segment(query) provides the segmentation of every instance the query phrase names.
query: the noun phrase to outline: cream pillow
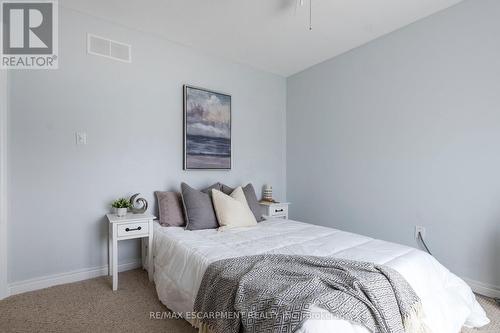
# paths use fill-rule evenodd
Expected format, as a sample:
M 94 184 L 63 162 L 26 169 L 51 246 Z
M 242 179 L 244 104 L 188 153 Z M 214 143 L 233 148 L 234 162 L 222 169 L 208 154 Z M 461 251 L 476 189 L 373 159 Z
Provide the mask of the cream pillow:
M 242 188 L 238 186 L 229 196 L 220 191 L 215 189 L 212 190 L 212 198 L 215 210 L 220 227 L 219 230 L 222 230 L 230 228 L 239 227 L 253 226 L 257 224 L 257 222 L 253 214 L 248 205 Z

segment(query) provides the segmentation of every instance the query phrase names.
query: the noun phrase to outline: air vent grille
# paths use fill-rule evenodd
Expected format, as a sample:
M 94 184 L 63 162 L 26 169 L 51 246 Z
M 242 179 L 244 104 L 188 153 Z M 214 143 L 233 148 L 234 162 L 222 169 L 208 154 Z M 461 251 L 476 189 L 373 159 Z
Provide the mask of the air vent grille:
M 131 63 L 131 45 L 126 44 L 91 34 L 88 34 L 87 45 L 87 50 L 88 54 L 100 56 L 119 61 L 124 62 Z

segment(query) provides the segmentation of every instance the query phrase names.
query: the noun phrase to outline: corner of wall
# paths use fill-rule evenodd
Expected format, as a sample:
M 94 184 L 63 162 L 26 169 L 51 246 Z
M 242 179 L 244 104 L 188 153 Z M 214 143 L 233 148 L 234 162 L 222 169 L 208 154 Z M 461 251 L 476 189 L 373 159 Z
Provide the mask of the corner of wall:
M 7 133 L 8 109 L 7 76 L 7 70 L 0 70 L 0 300 L 8 296 L 7 275 L 8 277 L 7 262 L 7 197 Z
M 287 100 L 288 80 L 289 79 L 285 78 L 284 95 L 284 108 L 282 118 L 282 173 L 283 195 L 283 201 L 288 201 L 287 188 L 287 105 L 288 107 Z

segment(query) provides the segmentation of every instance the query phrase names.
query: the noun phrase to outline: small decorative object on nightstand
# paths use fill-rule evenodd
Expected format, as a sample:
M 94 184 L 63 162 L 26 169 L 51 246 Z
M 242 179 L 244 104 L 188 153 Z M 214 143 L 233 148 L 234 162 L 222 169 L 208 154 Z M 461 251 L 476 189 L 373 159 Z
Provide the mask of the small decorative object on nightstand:
M 259 204 L 265 208 L 265 214 L 263 217 L 266 219 L 275 218 L 279 218 L 288 219 L 288 208 L 290 204 L 291 203 L 282 203 L 274 202 L 260 201 Z
M 134 214 L 142 214 L 146 212 L 148 208 L 148 203 L 146 199 L 142 198 L 136 198 L 138 197 L 140 193 L 133 194 L 129 201 L 131 210 Z
M 113 290 L 117 290 L 118 284 L 118 253 L 117 249 L 118 241 L 124 240 L 141 238 L 143 243 L 142 250 L 142 257 L 143 267 L 147 269 L 149 278 L 152 282 L 153 274 L 152 246 L 153 238 L 153 221 L 155 217 L 149 214 L 129 214 L 120 217 L 115 214 L 106 214 L 109 223 L 108 254 L 108 275 L 112 275 L 113 286 Z
M 272 197 L 272 186 L 267 184 L 263 186 L 263 196 L 262 201 L 270 202 L 274 202 L 274 201 Z
M 112 203 L 112 206 L 115 210 L 116 215 L 120 217 L 125 216 L 127 213 L 128 209 L 131 206 L 128 200 L 124 198 L 119 198 Z

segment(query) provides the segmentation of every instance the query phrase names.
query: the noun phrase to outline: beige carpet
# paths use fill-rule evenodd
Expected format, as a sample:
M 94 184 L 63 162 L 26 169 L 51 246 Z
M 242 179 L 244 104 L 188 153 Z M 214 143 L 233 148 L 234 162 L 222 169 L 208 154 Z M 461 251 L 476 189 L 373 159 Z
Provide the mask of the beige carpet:
M 115 292 L 111 290 L 109 278 L 105 277 L 54 287 L 10 297 L 0 302 L 0 332 L 166 332 L 193 333 L 197 331 L 183 320 L 169 319 L 150 319 L 150 312 L 169 311 L 158 301 L 154 285 L 148 281 L 146 273 L 140 269 L 121 273 L 119 277 L 119 290 Z M 477 332 L 500 333 L 500 308 L 492 300 L 480 297 L 479 300 L 486 310 L 493 323 L 480 330 L 473 330 L 463 329 L 463 333 Z

